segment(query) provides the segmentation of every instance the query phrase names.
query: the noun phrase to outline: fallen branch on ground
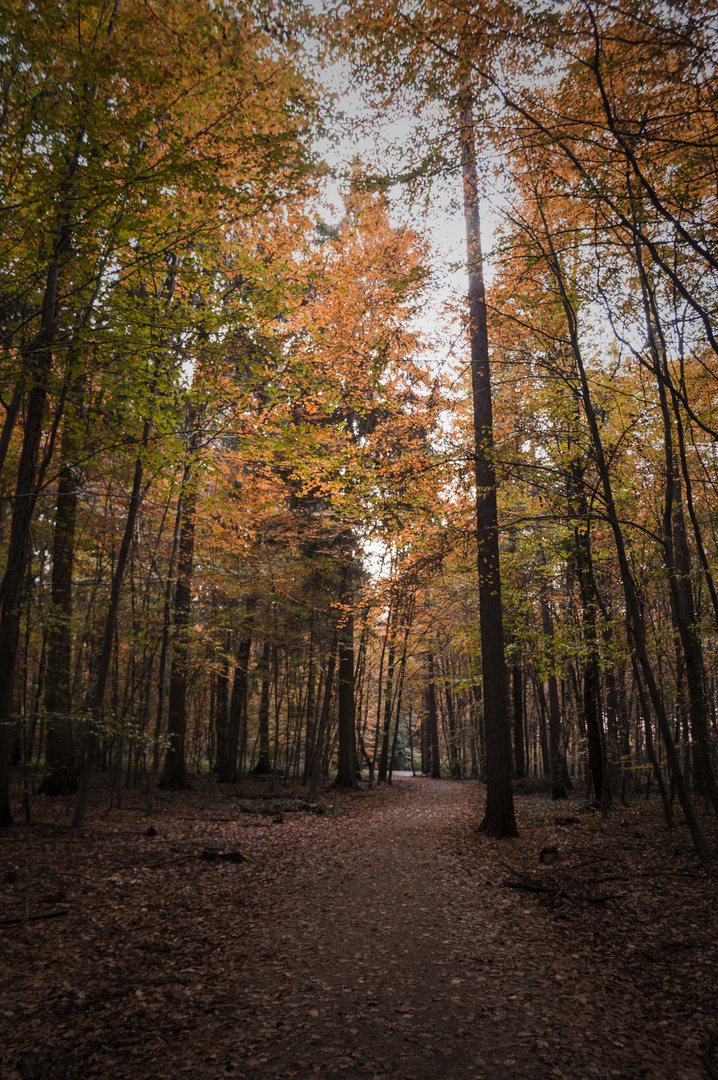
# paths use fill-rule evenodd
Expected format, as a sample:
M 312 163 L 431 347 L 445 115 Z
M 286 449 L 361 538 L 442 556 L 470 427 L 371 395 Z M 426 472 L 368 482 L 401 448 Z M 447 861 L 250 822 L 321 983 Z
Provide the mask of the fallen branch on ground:
M 64 916 L 69 913 L 69 909 L 65 908 L 41 914 L 33 915 L 26 915 L 7 918 L 0 921 L 0 927 L 19 924 L 27 922 L 33 922 L 51 918 Z
M 564 898 L 575 901 L 582 901 L 590 903 L 602 903 L 608 900 L 619 898 L 625 894 L 608 894 L 595 896 L 590 894 L 570 893 L 562 886 L 555 884 L 546 884 L 542 882 L 530 881 L 520 881 L 516 882 L 504 881 L 504 886 L 515 889 L 533 892 L 549 894 L 556 898 Z

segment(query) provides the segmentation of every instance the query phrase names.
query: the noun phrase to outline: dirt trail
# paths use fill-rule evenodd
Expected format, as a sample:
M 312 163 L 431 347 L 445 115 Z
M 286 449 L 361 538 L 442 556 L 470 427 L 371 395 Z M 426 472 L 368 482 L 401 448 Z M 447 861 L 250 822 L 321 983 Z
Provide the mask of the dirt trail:
M 471 826 L 478 818 L 478 788 L 474 785 L 401 778 L 391 788 L 365 797 L 361 812 L 323 825 L 271 898 L 268 918 L 254 924 L 259 939 L 268 949 L 256 990 L 245 990 L 247 1024 L 259 1019 L 268 1030 L 275 1024 L 274 1040 L 246 1076 L 281 1076 L 286 1071 L 325 1077 L 364 1075 L 411 1080 L 507 1080 L 562 1077 L 687 1080 L 704 1076 L 694 1047 L 669 1045 L 676 1032 L 661 1026 L 661 986 L 645 980 L 636 986 L 605 939 L 606 910 L 588 915 L 598 919 L 592 955 L 573 951 L 572 928 L 559 920 L 532 895 L 508 891 L 500 885 L 527 841 L 491 843 L 472 835 Z M 277 1000 L 266 1003 L 263 989 L 274 971 Z M 260 974 L 252 962 L 252 979 Z M 687 1030 L 677 1040 L 685 1044 Z
M 319 1067 L 321 1077 L 357 1075 L 416 1078 L 490 1077 L 494 1080 L 516 1076 L 515 1038 L 502 1032 L 506 971 L 490 974 L 499 938 L 493 912 L 476 903 L 452 845 L 452 820 L 477 793 L 465 785 L 399 778 L 390 791 L 377 792 L 366 801 L 361 813 L 326 823 L 312 843 L 310 858 L 298 860 L 290 880 L 283 881 L 268 909 L 272 925 L 258 927 L 263 940 L 274 945 L 277 953 L 265 962 L 265 976 L 272 967 L 285 981 L 281 1000 L 261 1012 L 268 1023 L 288 1005 L 297 1011 L 295 1016 L 285 1014 L 266 1064 L 288 1054 L 296 1065 Z M 262 1002 L 261 989 L 248 1004 L 248 1014 Z M 540 1076 L 542 1072 L 521 1070 L 524 1077 Z M 521 991 L 517 980 L 511 979 L 511 993 Z
M 190 1080 L 361 1077 L 370 1080 L 706 1080 L 701 1056 L 708 1036 L 717 1035 L 716 873 L 697 869 L 684 834 L 666 835 L 653 809 L 637 803 L 609 832 L 593 814 L 570 818 L 565 826 L 544 800 L 518 800 L 520 839 L 490 842 L 476 833 L 481 788 L 475 784 L 398 777 L 390 789 L 334 797 L 325 816 L 286 813 L 282 822 L 239 812 L 231 789 L 164 798 L 150 836 L 139 806 L 104 816 L 96 810 L 89 828 L 79 835 L 60 821 L 50 802 L 36 804 L 37 817 L 46 807 L 46 824 L 10 829 L 0 839 L 0 916 L 41 915 L 59 904 L 68 914 L 1 928 L 0 1072 L 4 1080 L 30 1074 L 42 1080 Z M 508 874 L 593 875 L 583 893 L 611 890 L 616 899 L 599 903 L 547 898 L 504 887 Z M 248 859 L 239 865 L 199 859 L 203 847 L 241 850 Z M 541 867 L 537 854 L 547 840 L 558 840 L 563 860 L 557 867 Z

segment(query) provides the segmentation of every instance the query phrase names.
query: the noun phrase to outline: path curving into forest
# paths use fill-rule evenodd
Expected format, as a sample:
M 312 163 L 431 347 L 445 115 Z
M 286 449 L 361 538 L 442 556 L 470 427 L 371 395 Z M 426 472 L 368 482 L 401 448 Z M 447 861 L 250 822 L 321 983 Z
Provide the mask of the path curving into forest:
M 63 824 L 52 801 L 35 801 L 36 826 L 11 828 L 3 835 L 0 940 L 4 962 L 0 1007 L 4 1028 L 0 1065 L 3 1080 L 34 1074 L 46 1080 L 189 1080 L 353 1077 L 386 1080 L 704 1080 L 706 1040 L 718 1035 L 717 872 L 696 865 L 686 830 L 666 835 L 657 806 L 641 803 L 618 811 L 607 825 L 576 802 L 559 808 L 536 796 L 517 800 L 519 839 L 490 841 L 476 833 L 483 792 L 481 785 L 401 776 L 379 791 L 323 795 L 324 815 L 285 812 L 279 821 L 239 803 L 235 789 L 210 784 L 193 793 L 163 797 L 150 830 L 139 801 L 121 812 L 96 809 L 82 833 Z M 555 896 L 510 889 L 504 882 L 522 880 L 554 883 Z M 244 853 L 243 863 L 200 857 L 209 848 Z M 557 865 L 542 865 L 538 855 L 548 841 L 560 849 Z M 253 789 L 270 793 L 271 781 Z

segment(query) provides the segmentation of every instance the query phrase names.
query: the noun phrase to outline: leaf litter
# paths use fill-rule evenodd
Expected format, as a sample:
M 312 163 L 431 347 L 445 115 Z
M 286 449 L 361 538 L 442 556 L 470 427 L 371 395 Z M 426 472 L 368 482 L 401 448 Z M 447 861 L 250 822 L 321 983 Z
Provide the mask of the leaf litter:
M 391 787 L 371 792 L 329 793 L 309 808 L 301 798 L 261 797 L 251 784 L 237 790 L 206 783 L 193 792 L 164 797 L 151 823 L 129 797 L 123 812 L 95 810 L 88 827 L 77 833 L 60 821 L 56 802 L 37 797 L 32 805 L 35 824 L 5 830 L 0 841 L 0 945 L 2 956 L 0 1075 L 10 1077 L 162 1080 L 185 1075 L 198 1078 L 356 1077 L 409 1080 L 562 1080 L 691 1080 L 718 1075 L 718 872 L 697 865 L 685 828 L 666 832 L 654 803 L 615 807 L 605 822 L 573 799 L 562 818 L 543 796 L 517 797 L 518 839 L 491 842 L 476 832 L 484 789 L 478 784 L 398 777 Z M 715 823 L 704 821 L 714 851 L 718 852 Z

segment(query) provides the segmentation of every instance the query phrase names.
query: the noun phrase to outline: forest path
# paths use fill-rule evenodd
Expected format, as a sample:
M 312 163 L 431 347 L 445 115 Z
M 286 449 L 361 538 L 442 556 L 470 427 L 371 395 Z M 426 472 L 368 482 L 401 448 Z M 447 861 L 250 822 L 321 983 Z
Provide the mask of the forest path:
M 640 986 L 607 955 L 601 926 L 594 931 L 592 954 L 537 896 L 501 887 L 512 866 L 526 854 L 526 841 L 491 842 L 475 834 L 481 788 L 474 784 L 401 777 L 390 787 L 361 797 L 345 817 L 324 820 L 297 846 L 292 868 L 267 891 L 254 925 L 254 950 L 242 996 L 248 1031 L 259 1026 L 272 1042 L 249 1059 L 246 1077 L 362 1076 L 402 1080 L 540 1080 L 544 1078 L 693 1080 L 703 1074 L 697 1057 L 670 1053 L 653 995 L 643 979 Z M 605 905 L 590 914 L 605 923 Z
M 660 1080 L 706 1080 L 702 1057 L 708 1037 L 718 1038 L 718 873 L 697 866 L 685 827 L 667 835 L 657 804 L 640 801 L 614 810 L 606 823 L 576 801 L 558 807 L 539 795 L 516 799 L 520 838 L 493 842 L 476 832 L 484 790 L 479 784 L 402 777 L 373 792 L 324 793 L 322 816 L 287 810 L 276 823 L 261 803 L 288 794 L 281 781 L 245 782 L 244 795 L 205 778 L 192 793 L 161 795 L 149 830 L 140 794 L 128 793 L 123 810 L 109 810 L 101 788 L 87 829 L 71 830 L 58 802 L 34 797 L 32 826 L 17 825 L 0 833 L 0 1073 L 4 1080 L 30 1076 L 43 1080 L 274 1080 L 285 1076 L 311 1080 Z M 506 879 L 520 873 L 550 885 L 555 896 L 508 889 Z M 244 862 L 201 857 L 207 848 L 243 852 Z M 540 864 L 539 851 L 556 844 L 562 857 L 554 867 Z M 718 851 L 715 823 L 710 843 Z
M 523 997 L 522 977 L 498 963 L 501 947 L 494 909 L 476 901 L 476 876 L 462 866 L 454 848 L 457 819 L 477 810 L 477 786 L 398 777 L 391 786 L 360 799 L 363 805 L 343 818 L 323 821 L 305 856 L 296 860 L 290 880 L 283 879 L 265 909 L 270 920 L 257 927 L 264 942 L 272 947 L 264 962 L 264 978 L 277 971 L 280 1000 L 263 1009 L 263 979 L 246 1004 L 250 1013 L 256 1008 L 266 1024 L 281 1016 L 277 1041 L 266 1052 L 266 1076 L 282 1075 L 277 1058 L 300 1076 L 306 1068 L 322 1077 L 358 1076 L 426 1079 L 489 1077 L 493 1080 L 516 1076 L 516 1027 L 506 1008 L 509 993 Z M 522 1076 L 542 1076 L 535 1065 Z

